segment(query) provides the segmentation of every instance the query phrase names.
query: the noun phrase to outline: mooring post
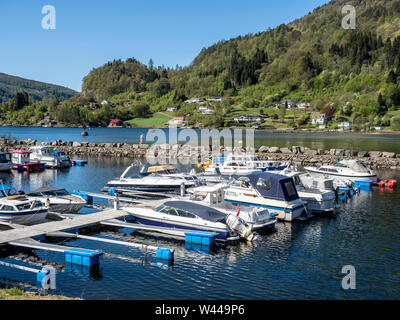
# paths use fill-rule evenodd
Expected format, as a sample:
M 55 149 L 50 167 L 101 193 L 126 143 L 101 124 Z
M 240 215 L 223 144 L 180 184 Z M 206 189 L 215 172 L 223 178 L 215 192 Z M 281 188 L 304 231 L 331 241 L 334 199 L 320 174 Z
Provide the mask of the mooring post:
M 119 210 L 119 202 L 118 193 L 115 194 L 114 203 L 114 208 L 115 210 Z
M 185 187 L 185 183 L 183 182 L 182 181 L 180 191 L 180 195 L 183 197 L 185 194 L 185 190 L 186 192 Z

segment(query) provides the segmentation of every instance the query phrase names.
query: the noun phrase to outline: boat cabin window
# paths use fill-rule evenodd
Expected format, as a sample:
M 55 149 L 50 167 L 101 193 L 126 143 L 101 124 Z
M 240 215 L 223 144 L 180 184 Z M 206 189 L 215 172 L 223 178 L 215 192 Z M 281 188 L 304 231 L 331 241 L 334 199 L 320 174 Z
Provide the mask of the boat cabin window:
M 183 210 L 179 209 L 174 209 L 177 211 L 178 215 L 179 216 L 187 218 L 195 218 L 197 217 L 193 214 Z
M 231 184 L 233 186 L 245 188 L 250 188 L 250 182 L 249 178 L 245 177 L 241 177 L 238 179 L 233 181 Z
M 261 189 L 268 190 L 272 189 L 271 188 L 271 185 L 269 180 L 268 179 L 260 178 L 259 178 L 257 182 L 257 187 Z
M 154 210 L 157 212 L 164 213 L 170 215 L 178 215 L 175 209 L 173 208 L 168 207 L 163 205 L 161 205 Z
M 13 206 L 3 205 L 0 209 L 0 211 L 15 211 L 15 208 Z
M 295 175 L 294 177 L 293 175 L 293 179 L 295 183 L 295 185 L 299 185 L 297 186 L 301 185 L 301 181 L 299 177 L 300 176 Z
M 30 209 L 32 204 L 30 203 L 24 203 L 26 204 L 21 204 L 16 206 L 19 211 L 23 210 L 27 210 Z
M 284 187 L 285 187 L 289 197 L 293 196 L 297 194 L 296 190 L 292 182 L 290 181 L 284 183 Z
M 5 154 L 0 154 L 0 163 L 7 163 L 11 161 L 11 154 L 7 153 L 3 153 Z

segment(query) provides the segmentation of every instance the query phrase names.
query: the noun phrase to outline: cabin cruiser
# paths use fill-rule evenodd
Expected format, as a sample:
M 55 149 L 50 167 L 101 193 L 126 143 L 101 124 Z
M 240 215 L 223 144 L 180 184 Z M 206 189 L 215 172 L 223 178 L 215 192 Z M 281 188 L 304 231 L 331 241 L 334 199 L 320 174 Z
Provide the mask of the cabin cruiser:
M 162 227 L 174 230 L 178 229 L 192 231 L 203 231 L 217 233 L 216 240 L 221 241 L 226 241 L 239 239 L 237 233 L 230 228 L 227 223 L 228 216 L 220 211 L 210 207 L 189 201 L 177 200 L 167 200 L 156 207 L 154 206 L 138 205 L 130 207 L 122 207 L 121 209 L 127 212 L 134 217 L 137 222 L 142 224 Z M 236 230 L 242 228 L 246 231 L 241 235 L 252 241 L 256 236 L 239 217 L 233 217 L 228 219 L 231 221 L 230 225 Z
M 221 175 L 227 175 L 231 176 L 234 175 L 247 174 L 257 170 L 262 171 L 280 171 L 288 166 L 288 162 L 274 161 L 264 160 L 260 160 L 257 155 L 247 152 L 242 153 L 239 152 L 235 153 L 231 153 L 217 157 L 213 157 L 212 161 L 202 165 L 204 169 L 204 175 L 215 175 L 217 168 Z
M 236 204 L 266 208 L 272 213 L 276 213 L 279 220 L 290 221 L 307 218 L 311 216 L 307 209 L 305 204 L 300 198 L 295 185 L 293 178 L 269 172 L 256 171 L 247 175 L 243 175 L 232 181 L 225 192 L 225 201 Z
M 266 228 L 274 228 L 276 221 L 275 214 L 270 213 L 268 209 L 244 206 L 233 204 L 224 200 L 225 191 L 229 186 L 226 184 L 218 184 L 213 186 L 202 186 L 194 188 L 189 191 L 190 195 L 188 200 L 214 208 L 228 215 L 232 214 L 240 217 L 254 230 Z
M 86 205 L 86 200 L 80 196 L 74 194 L 70 194 L 68 191 L 63 188 L 42 187 L 26 194 L 28 198 L 33 200 L 40 201 L 50 210 L 55 212 L 64 213 L 76 213 Z
M 336 180 L 340 180 L 365 181 L 377 181 L 377 176 L 375 172 L 367 167 L 362 161 L 353 159 L 344 159 L 333 165 L 323 165 L 319 167 L 305 167 L 304 169 L 310 174 L 315 176 L 322 175 L 329 178 Z
M 13 168 L 13 164 L 11 160 L 11 153 L 7 152 L 0 152 L 0 171 L 8 171 L 12 169 Z
M 132 164 L 126 169 L 120 177 L 110 180 L 107 184 L 104 189 L 108 190 L 113 187 L 116 190 L 124 190 L 150 192 L 178 192 L 182 187 L 189 188 L 201 184 L 196 176 L 188 175 L 178 175 L 155 172 L 143 172 L 143 170 L 139 173 L 135 173 L 131 175 L 127 175 L 135 165 Z
M 0 198 L 0 221 L 24 225 L 31 225 L 43 222 L 47 215 L 48 211 L 43 205 L 40 201 L 30 200 L 23 195 L 16 195 Z
M 333 179 L 322 181 L 312 181 L 310 187 L 309 180 L 310 179 L 304 178 L 308 182 L 308 186 L 303 183 L 303 173 L 288 168 L 280 172 L 280 174 L 290 177 L 292 177 L 301 200 L 306 202 L 308 211 L 314 213 L 319 213 L 334 212 L 336 207 L 336 195 L 333 189 Z M 324 184 L 324 189 L 320 189 L 317 184 Z
M 42 145 L 31 147 L 30 150 L 32 152 L 29 159 L 33 162 L 37 162 L 44 163 L 46 167 L 53 168 L 70 167 L 72 163 L 69 157 L 62 151 L 55 151 L 53 147 L 47 144 L 40 144 Z

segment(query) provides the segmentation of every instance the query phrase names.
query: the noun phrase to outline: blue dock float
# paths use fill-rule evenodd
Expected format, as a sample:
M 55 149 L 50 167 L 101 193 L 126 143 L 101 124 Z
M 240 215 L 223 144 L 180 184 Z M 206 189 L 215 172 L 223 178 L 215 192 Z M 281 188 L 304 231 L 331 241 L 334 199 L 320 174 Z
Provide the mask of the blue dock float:
M 209 246 L 215 243 L 218 233 L 209 232 L 201 231 L 188 231 L 186 232 L 185 233 L 185 241 L 186 243 L 190 243 L 202 245 Z
M 368 190 L 368 191 L 370 190 L 373 183 L 373 181 L 355 181 L 355 188 L 356 188 L 360 190 Z
M 89 162 L 86 160 L 73 160 L 72 162 L 73 166 L 83 166 Z
M 93 205 L 93 196 L 86 192 L 82 192 L 76 191 L 78 192 L 72 192 L 72 194 L 77 195 L 81 197 L 86 201 L 88 205 Z
M 69 250 L 65 251 L 65 262 L 68 263 L 89 267 L 100 264 L 100 258 L 103 254 L 101 251 L 78 248 L 74 248 Z
M 158 247 L 156 251 L 156 259 L 162 260 L 171 261 L 174 259 L 174 250 L 173 250 L 169 248 L 163 247 Z

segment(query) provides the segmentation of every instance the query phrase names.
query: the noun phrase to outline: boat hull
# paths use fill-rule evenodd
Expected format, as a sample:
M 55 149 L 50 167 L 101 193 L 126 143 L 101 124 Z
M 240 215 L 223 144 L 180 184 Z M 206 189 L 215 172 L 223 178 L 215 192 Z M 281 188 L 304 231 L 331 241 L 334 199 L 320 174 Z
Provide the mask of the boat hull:
M 133 191 L 152 192 L 168 192 L 179 191 L 181 187 L 180 185 L 146 185 L 130 184 L 112 183 L 108 183 L 106 187 L 107 188 L 124 189 Z M 185 185 L 187 188 L 193 186 L 191 185 Z
M 376 182 L 377 178 L 376 174 L 370 175 L 353 175 L 347 174 L 349 175 L 343 174 L 339 174 L 329 173 L 324 171 L 314 170 L 309 168 L 305 168 L 306 171 L 312 175 L 317 176 L 315 177 L 320 177 L 322 176 L 328 179 L 338 180 L 342 180 L 344 179 L 353 181 L 351 182 L 360 181 L 372 181 Z
M 9 171 L 13 168 L 14 165 L 11 163 L 0 163 L 0 172 Z
M 30 212 L 20 212 L 9 214 L 0 213 L 0 220 L 5 222 L 18 224 L 25 225 L 30 225 L 37 224 L 43 222 L 47 215 L 48 211 L 47 209 L 43 209 L 34 213 Z

